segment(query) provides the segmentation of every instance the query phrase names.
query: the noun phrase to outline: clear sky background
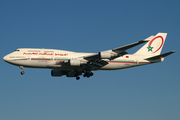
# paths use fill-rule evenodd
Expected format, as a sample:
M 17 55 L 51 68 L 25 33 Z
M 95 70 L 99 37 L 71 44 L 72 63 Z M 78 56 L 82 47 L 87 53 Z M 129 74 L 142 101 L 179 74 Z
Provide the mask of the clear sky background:
M 179 54 L 180 34 L 180 0 L 151 0 L 147 1 L 143 0 L 127 0 L 125 1 L 119 0 L 37 0 L 0 0 L 0 53 L 1 59 L 0 64 L 1 68 L 0 73 L 0 120 L 180 120 L 180 66 L 179 62 L 180 58 Z M 94 72 L 94 76 L 88 79 L 82 77 L 78 82 L 75 78 L 57 77 L 51 77 L 50 73 L 51 69 L 37 69 L 25 68 L 25 74 L 21 76 L 19 67 L 8 64 L 2 60 L 2 57 L 18 48 L 47 48 L 67 50 L 79 52 L 92 52 L 96 53 L 100 51 L 118 47 L 144 39 L 151 35 L 155 35 L 159 32 L 167 32 L 168 34 L 162 53 L 168 52 L 172 50 L 177 50 L 177 52 L 166 58 L 164 62 L 144 66 L 113 71 L 98 71 Z M 126 51 L 129 53 L 135 53 L 142 45 Z

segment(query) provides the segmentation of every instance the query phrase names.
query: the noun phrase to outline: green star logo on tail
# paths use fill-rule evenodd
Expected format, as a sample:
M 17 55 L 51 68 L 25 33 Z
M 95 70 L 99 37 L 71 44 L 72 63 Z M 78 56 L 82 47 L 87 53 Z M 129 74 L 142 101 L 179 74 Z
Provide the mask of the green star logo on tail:
M 151 47 L 150 44 L 148 48 L 147 46 L 148 52 L 151 51 L 152 52 L 153 47 Z

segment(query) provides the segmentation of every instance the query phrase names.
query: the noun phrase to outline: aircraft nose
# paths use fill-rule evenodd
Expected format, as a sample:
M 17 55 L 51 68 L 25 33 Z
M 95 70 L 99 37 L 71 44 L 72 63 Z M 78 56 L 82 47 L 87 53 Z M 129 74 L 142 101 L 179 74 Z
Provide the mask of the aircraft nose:
M 7 62 L 8 60 L 8 59 L 7 55 L 3 57 L 3 60 Z

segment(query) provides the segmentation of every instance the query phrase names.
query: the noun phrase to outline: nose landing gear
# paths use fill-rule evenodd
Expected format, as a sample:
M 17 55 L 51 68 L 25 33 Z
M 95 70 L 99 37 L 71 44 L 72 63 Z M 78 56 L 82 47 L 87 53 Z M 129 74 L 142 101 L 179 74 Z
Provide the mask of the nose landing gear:
M 23 66 L 19 66 L 21 70 L 21 75 L 24 75 L 25 72 L 22 70 L 24 70 Z

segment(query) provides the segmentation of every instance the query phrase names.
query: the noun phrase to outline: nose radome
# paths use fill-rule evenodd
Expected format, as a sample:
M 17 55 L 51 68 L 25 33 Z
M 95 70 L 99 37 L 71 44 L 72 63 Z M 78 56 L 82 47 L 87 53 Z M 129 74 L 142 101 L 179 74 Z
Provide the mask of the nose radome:
M 8 59 L 7 55 L 3 57 L 3 60 L 5 61 L 9 60 Z

